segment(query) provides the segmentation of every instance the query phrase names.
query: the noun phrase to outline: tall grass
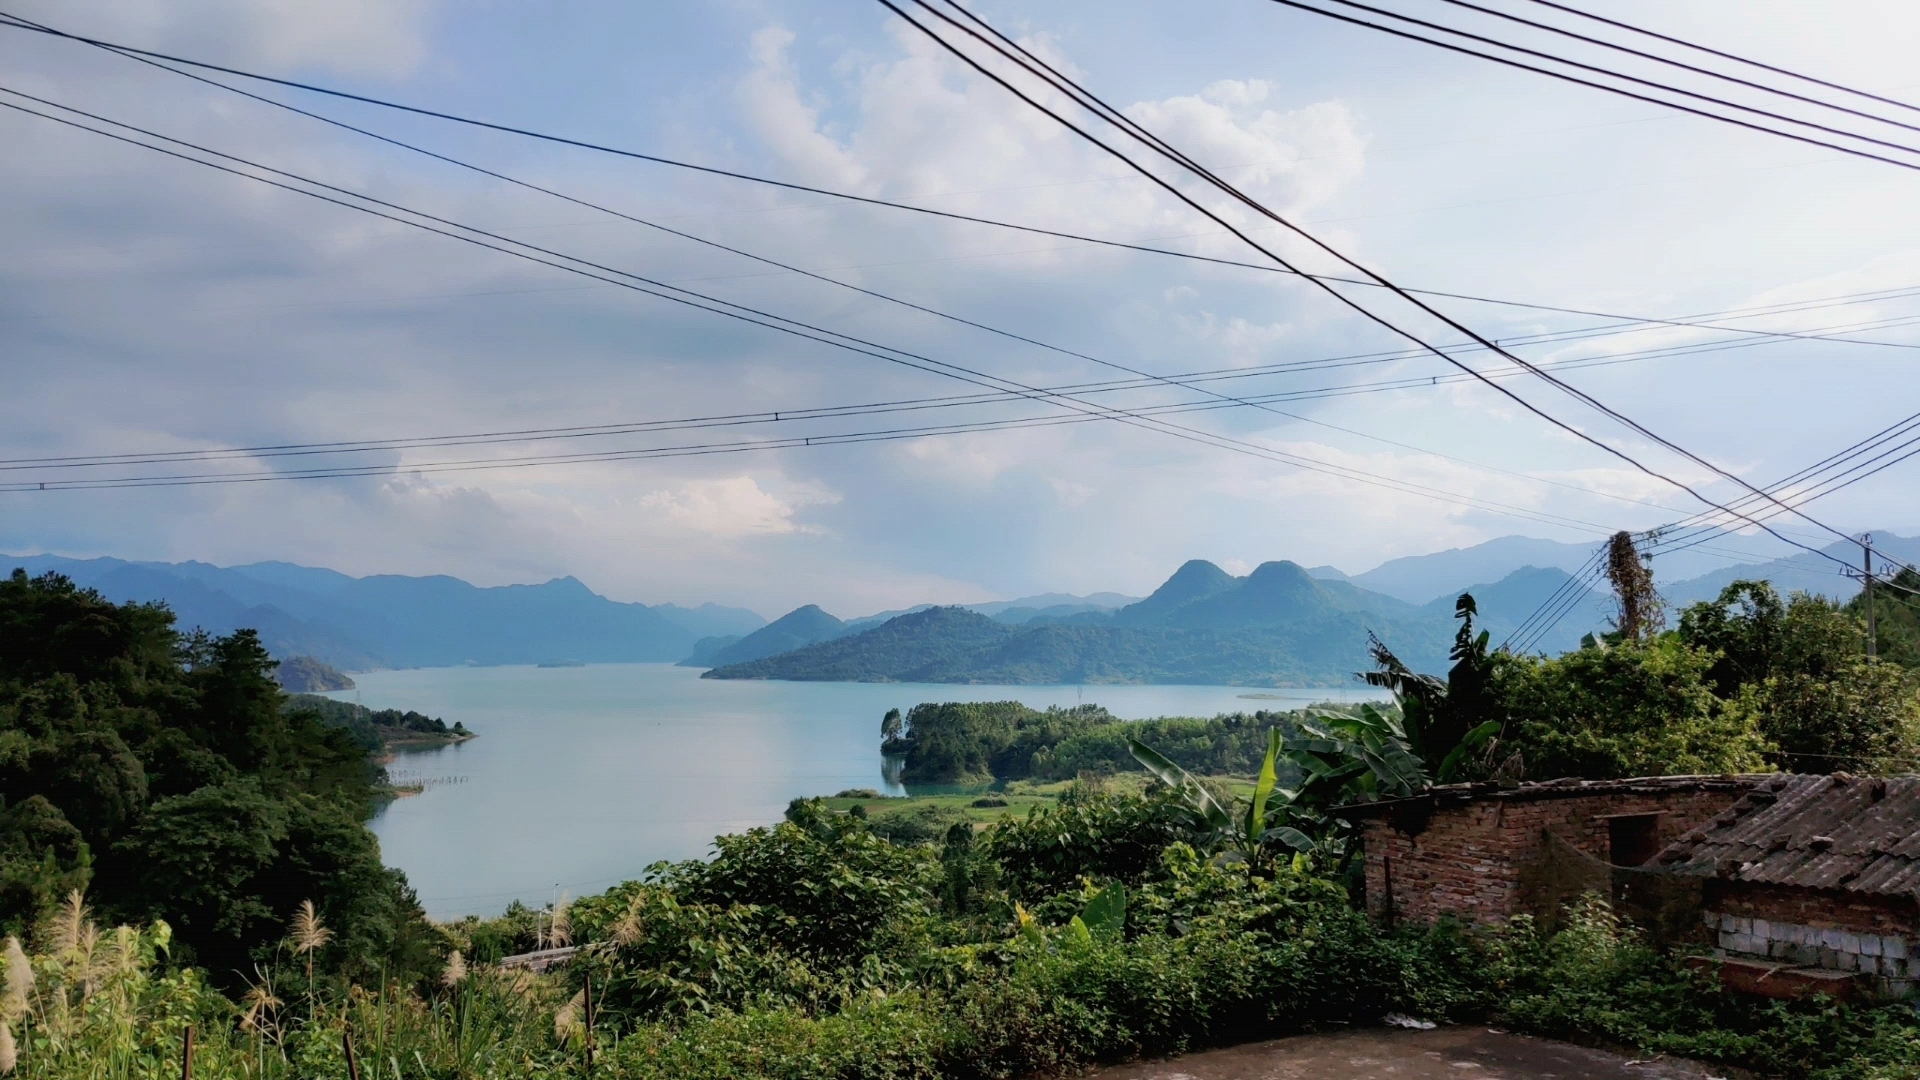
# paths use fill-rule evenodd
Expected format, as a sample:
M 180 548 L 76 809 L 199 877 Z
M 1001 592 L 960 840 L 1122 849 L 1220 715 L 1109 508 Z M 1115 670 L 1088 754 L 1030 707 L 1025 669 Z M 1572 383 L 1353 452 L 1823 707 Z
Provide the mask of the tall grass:
M 440 988 L 430 995 L 395 986 L 283 995 L 270 972 L 261 973 L 236 1004 L 213 987 L 199 970 L 168 964 L 171 930 L 163 923 L 101 931 L 75 892 L 36 935 L 31 952 L 16 938 L 6 939 L 0 985 L 0 1073 L 28 1080 L 167 1080 L 181 1076 L 187 1030 L 195 1033 L 192 1073 L 195 1080 L 293 1080 L 347 1076 L 346 1039 L 351 1036 L 362 1080 L 476 1080 L 573 1075 L 579 1055 L 575 1046 L 554 1036 L 553 1016 L 563 994 L 553 980 L 523 972 L 451 963 Z M 295 945 L 316 940 L 322 930 L 315 922 Z

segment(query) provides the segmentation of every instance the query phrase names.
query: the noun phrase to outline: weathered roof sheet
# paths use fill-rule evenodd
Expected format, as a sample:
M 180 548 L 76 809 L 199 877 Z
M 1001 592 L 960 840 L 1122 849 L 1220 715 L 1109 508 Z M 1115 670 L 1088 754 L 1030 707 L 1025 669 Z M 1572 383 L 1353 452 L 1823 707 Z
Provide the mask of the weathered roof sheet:
M 1920 776 L 1880 778 L 1781 774 L 1762 783 L 1705 826 L 1691 831 L 1658 855 L 1654 864 L 1673 872 L 1752 883 L 1910 896 L 1920 893 Z
M 1411 798 L 1352 804 L 1334 809 L 1335 813 L 1350 817 L 1364 817 L 1414 803 L 1425 803 L 1437 808 L 1461 806 L 1479 800 L 1524 802 L 1623 794 L 1663 794 L 1698 791 L 1725 791 L 1730 798 L 1767 782 L 1772 774 L 1692 774 L 1605 780 L 1562 779 L 1505 786 L 1488 783 L 1440 785 Z

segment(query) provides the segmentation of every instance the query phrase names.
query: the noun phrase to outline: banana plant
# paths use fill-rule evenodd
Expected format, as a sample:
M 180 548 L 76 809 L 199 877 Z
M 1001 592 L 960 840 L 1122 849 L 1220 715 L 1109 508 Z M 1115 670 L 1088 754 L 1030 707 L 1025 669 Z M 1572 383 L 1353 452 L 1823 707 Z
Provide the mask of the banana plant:
M 1489 633 L 1474 630 L 1477 605 L 1470 593 L 1457 597 L 1455 613 L 1460 622 L 1449 657 L 1452 663 L 1445 679 L 1413 672 L 1377 637 L 1369 634 L 1369 651 L 1376 669 L 1360 676 L 1370 685 L 1391 691 L 1399 707 L 1399 736 L 1441 785 L 1455 780 L 1471 754 L 1496 738 L 1504 725 L 1496 718 L 1504 713 L 1496 686 L 1496 657 L 1489 649 Z
M 1277 726 L 1269 731 L 1269 741 L 1251 799 L 1240 813 L 1229 813 L 1211 793 L 1183 768 L 1137 739 L 1128 740 L 1133 757 L 1172 791 L 1231 858 L 1256 862 L 1269 843 L 1281 844 L 1297 852 L 1310 853 L 1323 846 L 1316 835 L 1325 833 L 1326 819 L 1314 811 L 1315 799 L 1336 790 L 1340 781 L 1330 776 L 1305 775 L 1290 758 L 1282 731 Z M 1281 783 L 1283 770 L 1289 782 Z

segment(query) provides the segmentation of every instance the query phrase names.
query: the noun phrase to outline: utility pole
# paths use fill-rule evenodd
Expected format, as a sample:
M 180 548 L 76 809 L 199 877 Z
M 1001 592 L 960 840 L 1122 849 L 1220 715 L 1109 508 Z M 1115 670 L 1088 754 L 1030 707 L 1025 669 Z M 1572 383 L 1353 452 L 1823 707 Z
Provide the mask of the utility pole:
M 1867 621 L 1867 655 L 1870 663 L 1877 659 L 1877 631 L 1874 601 L 1874 576 L 1872 564 L 1872 538 L 1870 533 L 1864 533 L 1861 539 L 1864 557 L 1864 573 Z

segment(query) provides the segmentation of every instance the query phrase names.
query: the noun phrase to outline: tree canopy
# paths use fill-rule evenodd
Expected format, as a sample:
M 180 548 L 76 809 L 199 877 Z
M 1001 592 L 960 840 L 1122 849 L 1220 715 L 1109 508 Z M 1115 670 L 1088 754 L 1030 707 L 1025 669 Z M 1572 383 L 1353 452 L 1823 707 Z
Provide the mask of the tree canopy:
M 219 637 L 176 630 L 171 612 L 159 604 L 115 604 L 55 573 L 33 578 L 18 570 L 0 582 L 0 928 L 19 933 L 71 888 L 88 888 L 91 902 L 116 918 L 166 921 L 175 928 L 175 951 L 229 980 L 273 951 L 294 908 L 310 898 L 337 933 L 325 961 L 337 966 L 419 968 L 422 914 L 402 875 L 381 865 L 377 842 L 364 825 L 384 776 L 366 747 L 310 710 L 290 709 L 274 677 L 275 663 L 250 629 Z

